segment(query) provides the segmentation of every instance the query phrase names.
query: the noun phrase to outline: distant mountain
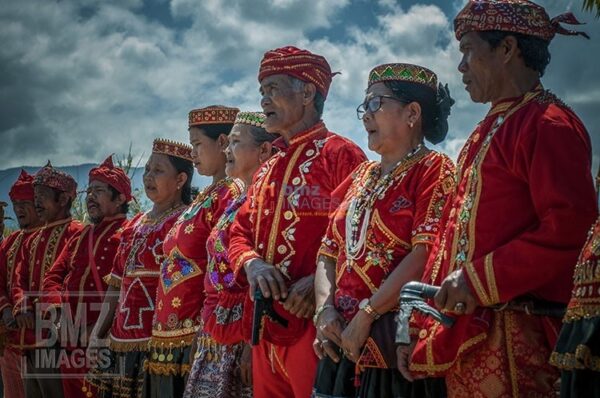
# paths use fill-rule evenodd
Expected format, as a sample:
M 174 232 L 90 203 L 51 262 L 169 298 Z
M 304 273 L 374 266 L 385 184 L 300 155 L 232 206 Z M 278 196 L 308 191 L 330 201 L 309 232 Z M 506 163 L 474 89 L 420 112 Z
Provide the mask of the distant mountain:
M 4 170 L 0 170 L 0 200 L 9 203 L 9 205 L 5 212 L 5 216 L 13 218 L 5 221 L 7 227 L 13 229 L 17 228 L 14 215 L 8 194 L 11 186 L 16 180 L 20 173 L 21 167 L 17 168 L 12 168 Z M 85 164 L 61 167 L 55 167 L 69 174 L 75 178 L 78 184 L 78 193 L 79 191 L 82 199 L 85 195 L 84 192 L 88 183 L 88 175 L 90 170 L 97 165 L 85 163 Z M 139 167 L 130 169 L 130 178 L 132 178 L 132 187 L 135 191 L 136 187 L 143 192 L 143 168 Z M 195 173 L 192 183 L 193 186 L 202 187 L 210 183 L 210 179 Z M 34 167 L 26 166 L 22 168 L 32 175 L 41 167 Z M 143 205 L 149 206 L 149 203 L 146 203 L 142 200 Z M 147 200 L 144 195 L 143 199 Z

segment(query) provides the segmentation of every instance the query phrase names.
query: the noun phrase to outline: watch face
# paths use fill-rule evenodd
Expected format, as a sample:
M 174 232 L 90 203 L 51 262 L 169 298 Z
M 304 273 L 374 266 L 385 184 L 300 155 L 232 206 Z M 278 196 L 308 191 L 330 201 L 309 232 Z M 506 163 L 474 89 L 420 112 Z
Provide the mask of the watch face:
M 359 304 L 358 308 L 362 310 L 363 309 L 369 304 L 369 299 L 365 298 L 366 299 L 361 300 Z

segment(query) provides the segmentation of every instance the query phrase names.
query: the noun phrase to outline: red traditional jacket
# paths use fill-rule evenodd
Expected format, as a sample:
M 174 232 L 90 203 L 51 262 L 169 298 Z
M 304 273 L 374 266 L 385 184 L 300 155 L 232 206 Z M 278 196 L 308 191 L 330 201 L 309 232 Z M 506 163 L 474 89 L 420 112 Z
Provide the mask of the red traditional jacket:
M 15 268 L 15 262 L 22 244 L 27 240 L 30 235 L 39 229 L 39 228 L 15 231 L 3 240 L 0 246 L 0 313 L 6 308 L 13 309 L 12 287 L 13 283 Z
M 112 270 L 105 280 L 111 286 L 120 287 L 119 300 L 109 337 L 109 345 L 112 350 L 121 352 L 136 351 L 147 351 L 152 329 L 152 321 L 155 309 L 156 289 L 159 281 L 160 267 L 166 256 L 163 251 L 163 243 L 167 234 L 186 206 L 182 205 L 165 213 L 156 219 L 149 219 L 148 213 L 140 214 L 133 218 L 121 234 L 121 238 Z
M 43 283 L 44 296 L 43 301 L 51 305 L 61 306 L 68 303 L 74 320 L 76 315 L 78 306 L 81 306 L 85 317 L 85 325 L 94 325 L 99 315 L 99 304 L 103 302 L 103 297 L 108 285 L 102 279 L 112 269 L 119 244 L 122 230 L 127 223 L 126 215 L 120 215 L 115 217 L 103 219 L 98 225 L 88 225 L 72 237 L 50 269 L 46 273 Z
M 206 296 L 202 314 L 203 330 L 209 333 L 213 339 L 222 344 L 234 344 L 250 339 L 250 329 L 243 322 L 244 311 L 252 311 L 244 307 L 248 294 L 248 284 L 244 274 L 234 272 L 230 264 L 228 252 L 231 228 L 236 215 L 246 199 L 246 194 L 242 193 L 225 211 L 209 235 L 206 246 L 208 257 L 207 272 L 204 280 Z
M 323 122 L 319 123 L 292 138 L 288 147 L 282 137 L 278 139 L 273 144 L 281 150 L 266 162 L 258 171 L 248 193 L 248 198 L 239 211 L 232 227 L 229 251 L 229 256 L 233 269 L 237 271 L 249 260 L 259 258 L 277 267 L 291 284 L 304 277 L 313 274 L 316 268 L 316 257 L 322 236 L 327 228 L 329 210 L 340 204 L 333 202 L 332 192 L 366 157 L 360 148 L 349 140 L 328 131 Z M 296 321 L 279 303 L 275 303 L 275 309 L 284 316 Z M 288 330 L 290 337 L 299 337 L 304 331 L 302 326 L 295 331 Z M 284 338 L 285 329 L 275 333 Z M 265 339 L 275 343 L 271 337 L 265 334 Z M 267 329 L 272 322 L 266 321 Z
M 545 300 L 567 303 L 570 296 L 573 268 L 585 239 L 588 227 L 596 217 L 596 199 L 590 171 L 591 147 L 589 137 L 582 123 L 570 109 L 540 85 L 522 97 L 505 100 L 495 104 L 467 141 L 460 154 L 457 166 L 457 189 L 444 212 L 442 224 L 446 227 L 429 259 L 423 281 L 438 285 L 452 270 L 463 269 L 469 285 L 482 307 L 506 302 L 525 295 Z M 431 375 L 442 374 L 463 354 L 485 339 L 495 311 L 479 307 L 474 314 L 459 317 L 451 329 L 429 319 L 420 318 L 417 344 L 412 357 L 411 370 Z M 547 329 L 547 344 L 554 346 L 560 323 L 543 318 Z
M 389 275 L 416 244 L 432 245 L 438 233 L 441 214 L 447 197 L 454 187 L 454 165 L 448 157 L 433 151 L 427 153 L 422 151 L 393 170 L 386 185 L 378 195 L 372 206 L 366 232 L 366 237 L 361 254 L 349 258 L 345 243 L 351 240 L 346 221 L 350 202 L 360 196 L 363 189 L 373 189 L 373 181 L 384 181 L 380 175 L 381 168 L 379 162 L 364 162 L 340 186 L 335 193 L 343 198 L 341 205 L 332 213 L 330 223 L 318 254 L 330 257 L 336 262 L 336 281 L 335 304 L 337 309 L 347 321 L 351 320 L 358 310 L 358 304 L 362 299 L 371 297 Z
M 42 293 L 42 284 L 45 274 L 50 268 L 69 240 L 83 229 L 83 225 L 77 221 L 67 218 L 46 225 L 30 235 L 23 243 L 15 261 L 16 266 L 12 290 L 14 305 L 13 313 L 16 315 L 23 312 L 35 311 L 35 305 L 39 300 Z M 29 348 L 36 345 L 34 329 L 20 329 L 16 341 L 21 348 Z M 32 297 L 27 293 L 36 295 Z
M 207 262 L 206 241 L 210 232 L 227 206 L 238 197 L 242 190 L 241 182 L 229 178 L 225 178 L 201 191 L 192 204 L 181 214 L 164 241 L 163 249 L 168 255 L 162 265 L 156 300 L 157 306 L 153 325 L 151 345 L 155 347 L 181 347 L 190 345 L 201 323 L 201 313 L 205 296 L 203 282 Z

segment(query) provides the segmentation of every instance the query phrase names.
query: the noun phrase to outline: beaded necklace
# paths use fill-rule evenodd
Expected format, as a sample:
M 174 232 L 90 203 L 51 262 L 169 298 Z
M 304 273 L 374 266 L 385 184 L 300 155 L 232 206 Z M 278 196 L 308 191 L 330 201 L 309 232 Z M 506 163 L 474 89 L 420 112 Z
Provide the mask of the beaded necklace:
M 405 171 L 401 166 L 422 150 L 423 144 L 421 143 L 396 163 L 390 172 L 380 179 L 381 168 L 380 164 L 373 167 L 369 171 L 366 178 L 357 189 L 356 195 L 350 201 L 345 220 L 345 230 L 346 234 L 345 247 L 348 271 L 351 270 L 353 262 L 362 257 L 366 249 L 366 239 L 368 227 L 370 223 L 371 215 L 375 201 L 383 199 L 387 190 L 391 187 L 393 183 L 405 175 Z

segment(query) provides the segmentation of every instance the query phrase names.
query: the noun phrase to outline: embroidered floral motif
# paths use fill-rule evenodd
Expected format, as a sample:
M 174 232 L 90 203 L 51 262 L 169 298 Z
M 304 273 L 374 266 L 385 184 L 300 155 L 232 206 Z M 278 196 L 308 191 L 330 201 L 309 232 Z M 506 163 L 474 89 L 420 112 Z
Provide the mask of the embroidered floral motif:
M 336 297 L 337 305 L 338 309 L 344 312 L 352 313 L 356 312 L 358 305 L 358 299 L 355 298 L 348 295 L 341 295 Z
M 216 323 L 220 325 L 224 325 L 232 323 L 238 321 L 242 319 L 243 311 L 243 303 L 239 303 L 230 308 L 223 307 L 219 305 L 215 308 L 214 313 L 216 316 Z
M 402 196 L 401 196 L 395 201 L 394 201 L 390 210 L 391 213 L 395 213 L 402 209 L 412 206 L 412 202 Z
M 201 271 L 196 263 L 192 260 L 185 257 L 175 248 L 165 260 L 161 268 L 161 281 L 164 291 L 167 292 L 187 279 L 201 273 Z
M 246 195 L 242 194 L 226 209 L 212 231 L 207 241 L 207 246 L 211 247 L 211 250 L 208 250 L 208 257 L 207 272 L 211 283 L 217 291 L 221 291 L 232 286 L 235 282 L 235 276 L 229 265 L 229 261 L 227 249 L 227 244 L 226 240 L 229 228 L 233 222 L 239 209 L 246 199 Z
M 179 308 L 181 305 L 181 299 L 179 297 L 175 297 L 172 299 L 171 306 L 174 308 Z

